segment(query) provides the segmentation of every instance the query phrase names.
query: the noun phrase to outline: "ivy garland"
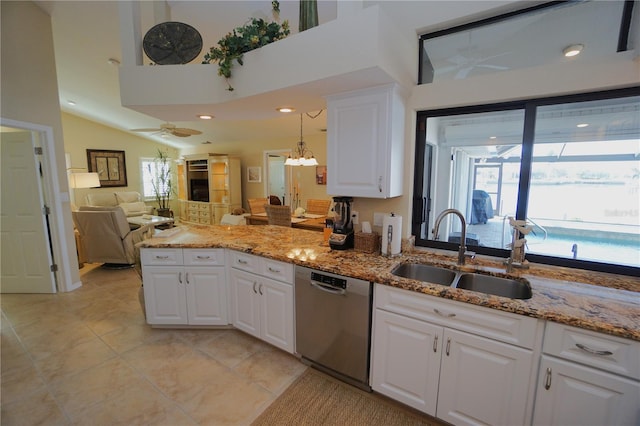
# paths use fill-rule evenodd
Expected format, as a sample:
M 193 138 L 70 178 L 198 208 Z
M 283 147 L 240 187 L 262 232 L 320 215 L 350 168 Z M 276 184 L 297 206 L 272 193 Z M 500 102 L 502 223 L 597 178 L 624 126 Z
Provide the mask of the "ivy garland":
M 218 46 L 211 47 L 209 52 L 205 54 L 202 64 L 218 63 L 218 75 L 226 77 L 229 91 L 233 91 L 234 89 L 229 82 L 234 61 L 243 66 L 243 54 L 289 36 L 290 30 L 288 20 L 283 21 L 282 25 L 276 22 L 267 22 L 263 19 L 252 18 L 248 23 L 241 27 L 236 28 L 218 41 Z M 279 20 L 279 1 L 272 2 L 272 12 L 275 20 Z

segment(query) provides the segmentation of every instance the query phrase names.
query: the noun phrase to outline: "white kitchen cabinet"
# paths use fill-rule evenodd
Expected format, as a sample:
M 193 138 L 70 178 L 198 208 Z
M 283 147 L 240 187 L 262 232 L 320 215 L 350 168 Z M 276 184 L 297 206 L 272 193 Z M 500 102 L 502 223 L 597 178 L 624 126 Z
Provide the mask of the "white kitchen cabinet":
M 535 319 L 454 302 L 386 286 L 376 285 L 373 337 L 371 383 L 374 390 L 431 415 L 453 424 L 529 424 L 535 375 L 534 347 L 540 344 L 542 323 Z
M 633 341 L 564 325 L 548 322 L 544 340 L 542 361 L 540 366 L 533 422 L 536 425 L 640 425 L 640 343 Z
M 142 248 L 141 254 L 146 315 L 148 324 L 156 325 L 228 325 L 226 286 L 226 275 L 224 265 L 224 249 L 148 249 Z
M 290 353 L 294 351 L 293 273 L 292 265 L 238 252 L 230 252 L 230 258 L 231 268 L 229 273 L 230 281 L 233 324 L 236 328 L 263 340 Z
M 387 198 L 399 196 L 403 194 L 404 148 L 404 103 L 397 85 L 392 84 L 367 89 L 327 96 L 327 193 L 332 195 L 355 196 L 373 198 Z

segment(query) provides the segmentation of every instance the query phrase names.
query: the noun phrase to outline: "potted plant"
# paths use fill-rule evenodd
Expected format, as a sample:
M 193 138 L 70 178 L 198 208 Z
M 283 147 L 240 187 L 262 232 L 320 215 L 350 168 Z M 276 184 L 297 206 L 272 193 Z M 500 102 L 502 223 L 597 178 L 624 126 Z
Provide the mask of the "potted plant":
M 151 183 L 155 198 L 158 204 L 157 211 L 157 216 L 171 217 L 172 213 L 170 209 L 170 203 L 173 190 L 173 186 L 171 165 L 167 151 L 163 151 L 162 149 L 159 149 L 154 160 L 154 164 L 148 164 L 148 170 L 151 177 L 152 175 Z
M 243 66 L 243 54 L 250 51 L 284 38 L 289 35 L 290 31 L 287 19 L 281 25 L 276 22 L 268 22 L 263 19 L 252 18 L 248 23 L 241 27 L 238 27 L 218 41 L 218 47 L 215 46 L 211 47 L 209 52 L 205 54 L 202 64 L 218 63 L 218 74 L 225 77 L 228 80 L 231 76 L 231 71 L 234 61 Z M 278 19 L 279 9 L 279 1 L 272 1 L 272 10 L 274 18 Z M 235 89 L 229 84 L 227 90 L 232 91 Z

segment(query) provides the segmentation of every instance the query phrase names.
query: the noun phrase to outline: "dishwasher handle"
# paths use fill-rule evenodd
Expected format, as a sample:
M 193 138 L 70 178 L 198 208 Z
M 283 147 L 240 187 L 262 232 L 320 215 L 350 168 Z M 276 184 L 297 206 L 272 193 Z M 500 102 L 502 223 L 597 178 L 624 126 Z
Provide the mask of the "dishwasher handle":
M 334 287 L 327 286 L 320 282 L 314 280 L 310 280 L 310 284 L 314 287 L 322 291 L 335 295 L 345 295 L 347 290 L 343 289 L 337 289 Z

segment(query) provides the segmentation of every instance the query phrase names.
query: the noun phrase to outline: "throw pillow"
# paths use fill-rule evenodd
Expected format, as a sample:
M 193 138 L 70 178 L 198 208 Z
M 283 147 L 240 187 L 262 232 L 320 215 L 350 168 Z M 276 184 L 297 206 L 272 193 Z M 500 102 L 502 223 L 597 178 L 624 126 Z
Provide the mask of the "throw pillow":
M 117 200 L 119 204 L 126 203 L 130 203 L 139 202 L 140 200 L 140 195 L 138 192 L 132 191 L 126 191 L 122 192 L 115 192 L 115 195 Z
M 123 203 L 119 204 L 119 205 L 124 211 L 127 216 L 140 215 L 144 214 L 146 207 L 144 202 L 131 202 L 127 203 Z

